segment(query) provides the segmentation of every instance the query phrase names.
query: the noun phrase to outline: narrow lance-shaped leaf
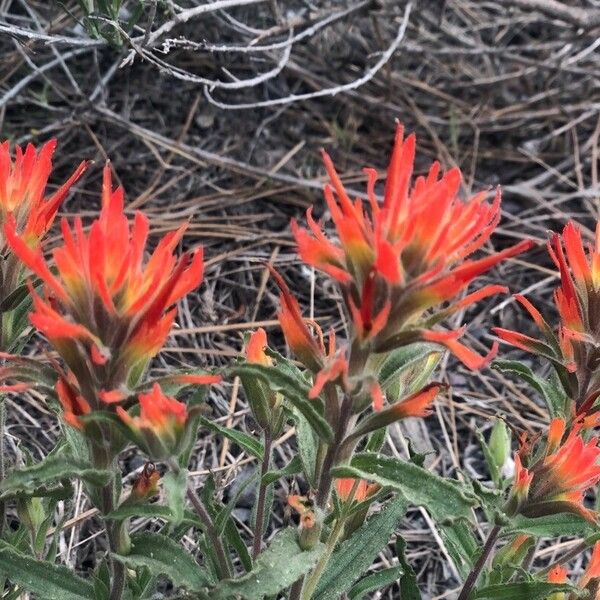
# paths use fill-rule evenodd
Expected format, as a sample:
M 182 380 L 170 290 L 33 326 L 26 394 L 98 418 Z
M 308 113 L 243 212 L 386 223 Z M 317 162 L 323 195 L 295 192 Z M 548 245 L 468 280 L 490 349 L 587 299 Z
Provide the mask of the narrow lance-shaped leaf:
M 579 590 L 568 584 L 556 584 L 544 582 L 535 582 L 508 583 L 499 584 L 485 587 L 473 593 L 470 597 L 471 600 L 545 600 L 554 593 L 564 592 L 571 593 L 573 598 L 585 598 L 588 593 L 584 590 Z
M 314 600 L 336 600 L 344 593 L 348 591 L 362 574 L 370 567 L 378 553 L 386 546 L 394 530 L 398 527 L 408 508 L 408 501 L 401 495 L 399 495 L 384 506 L 382 510 L 368 519 L 363 525 L 356 530 L 352 536 L 343 542 L 333 554 L 315 592 Z
M 169 578 L 176 586 L 185 588 L 192 591 L 200 591 L 213 583 L 208 570 L 198 565 L 190 553 L 174 540 L 161 534 L 147 532 L 133 535 L 131 539 L 131 552 L 125 556 L 121 555 L 113 555 L 116 559 L 132 568 L 148 567 L 153 574 L 161 574 Z
M 241 598 L 245 600 L 261 600 L 265 597 L 275 596 L 293 584 L 296 580 L 314 567 L 324 551 L 324 544 L 318 542 L 312 550 L 303 551 L 298 544 L 296 530 L 289 528 L 279 532 L 268 547 L 259 557 L 252 571 L 237 579 L 226 580 L 221 582 L 210 594 L 211 600 L 230 600 L 234 598 Z
M 44 561 L 38 560 L 20 552 L 0 539 L 0 573 L 7 576 L 11 582 L 32 593 L 38 598 L 45 600 L 90 600 L 93 596 L 93 587 L 89 582 L 77 576 L 69 568 Z
M 391 487 L 401 492 L 411 504 L 428 508 L 437 520 L 460 517 L 470 518 L 471 510 L 478 502 L 477 498 L 467 490 L 462 488 L 459 482 L 444 478 L 412 463 L 406 461 L 364 453 L 355 455 L 349 465 L 336 467 L 333 472 L 336 477 L 351 477 L 375 481 L 381 485 Z
M 308 399 L 308 385 L 304 386 L 295 378 L 273 366 L 246 363 L 237 365 L 231 369 L 231 374 L 241 376 L 247 375 L 262 379 L 273 391 L 281 393 L 284 397 L 288 401 L 303 414 L 319 437 L 327 443 L 331 443 L 333 439 L 333 432 L 330 426 L 318 409 L 316 401 Z

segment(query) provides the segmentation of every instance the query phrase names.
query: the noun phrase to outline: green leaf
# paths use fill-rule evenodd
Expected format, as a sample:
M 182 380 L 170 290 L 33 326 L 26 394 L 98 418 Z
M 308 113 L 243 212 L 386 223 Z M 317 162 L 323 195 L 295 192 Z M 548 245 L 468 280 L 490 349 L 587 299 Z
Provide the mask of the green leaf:
M 162 479 L 163 486 L 167 503 L 173 515 L 173 522 L 177 524 L 181 523 L 184 517 L 185 500 L 187 489 L 187 471 L 181 470 L 176 473 L 171 471 L 165 474 Z
M 331 471 L 337 477 L 351 477 L 372 480 L 383 486 L 391 487 L 401 492 L 410 503 L 417 506 L 423 506 L 430 510 L 436 520 L 460 517 L 470 518 L 471 510 L 478 502 L 477 498 L 472 493 L 465 489 L 456 481 L 441 477 L 425 469 L 407 461 L 380 456 L 373 454 L 362 453 L 355 456 L 349 465 L 337 467 Z
M 564 390 L 554 374 L 548 381 L 537 376 L 528 366 L 518 361 L 508 360 L 495 360 L 492 367 L 504 373 L 512 373 L 528 383 L 541 394 L 547 406 L 551 417 L 565 416 L 566 407 L 568 406 L 568 399 Z
M 336 600 L 344 593 L 349 590 L 359 577 L 368 570 L 377 555 L 387 544 L 393 531 L 397 528 L 405 514 L 408 507 L 408 502 L 401 494 L 393 499 L 378 513 L 369 518 L 366 522 L 357 529 L 351 537 L 343 541 L 333 554 L 322 577 L 319 582 L 313 600 Z
M 94 597 L 93 586 L 87 581 L 77 576 L 68 568 L 45 561 L 37 560 L 19 551 L 0 539 L 0 573 L 7 574 L 11 582 L 18 585 L 41 599 L 48 600 L 89 600 Z
M 300 411 L 293 409 L 294 418 L 296 429 L 296 438 L 298 446 L 299 457 L 302 462 L 303 470 L 308 483 L 312 488 L 316 488 L 317 483 L 315 477 L 315 467 L 317 459 L 318 447 L 318 440 L 308 421 Z
M 417 585 L 417 577 L 415 572 L 412 567 L 407 562 L 405 554 L 405 541 L 402 537 L 398 536 L 396 544 L 396 550 L 400 565 L 404 572 L 400 582 L 400 593 L 402 600 L 421 600 L 421 595 Z
M 512 518 L 509 526 L 502 530 L 502 535 L 510 537 L 519 534 L 524 534 L 531 535 L 535 537 L 542 537 L 555 538 L 564 536 L 583 537 L 590 535 L 597 532 L 597 528 L 578 515 L 570 513 L 560 513 L 558 514 L 548 515 L 535 518 L 529 518 L 519 515 Z
M 13 497 L 23 495 L 46 495 L 51 490 L 63 487 L 60 483 L 73 479 L 80 479 L 94 486 L 102 486 L 107 484 L 113 476 L 110 470 L 95 469 L 87 463 L 68 456 L 64 451 L 49 456 L 42 461 L 32 466 L 13 471 L 0 483 L 0 498 Z
M 302 471 L 302 462 L 299 456 L 295 455 L 292 459 L 285 467 L 279 470 L 268 471 L 262 478 L 263 483 L 268 485 L 284 477 L 297 474 Z
M 439 347 L 433 344 L 417 342 L 400 348 L 390 353 L 383 364 L 379 373 L 379 381 L 382 389 L 388 393 L 388 398 L 395 402 L 403 395 L 407 395 L 416 391 L 426 383 L 441 355 Z
M 401 566 L 394 566 L 374 573 L 365 577 L 352 587 L 348 595 L 350 600 L 359 600 L 364 597 L 367 593 L 372 592 L 393 584 L 402 576 L 403 571 Z
M 216 432 L 227 438 L 239 446 L 250 455 L 262 460 L 264 453 L 264 448 L 262 443 L 254 437 L 246 433 L 222 426 L 210 420 L 203 416 L 199 416 L 200 423 L 209 430 Z
M 288 528 L 276 534 L 268 548 L 259 556 L 252 571 L 237 579 L 224 580 L 210 593 L 211 600 L 230 600 L 237 597 L 247 600 L 261 600 L 266 596 L 274 596 L 292 585 L 295 581 L 314 567 L 324 551 L 324 544 L 319 543 L 311 550 L 303 551 L 298 544 L 296 529 Z
M 473 565 L 474 559 L 478 556 L 481 549 L 480 545 L 474 535 L 471 527 L 467 521 L 463 519 L 459 519 L 448 522 L 437 523 L 438 529 L 450 556 L 459 573 L 463 578 L 467 576 Z
M 308 399 L 309 386 L 302 383 L 296 378 L 276 367 L 245 363 L 241 363 L 234 366 L 231 370 L 231 374 L 242 377 L 246 375 L 262 379 L 273 391 L 278 392 L 298 410 L 303 414 L 319 437 L 329 444 L 333 441 L 333 432 L 330 426 L 318 409 L 319 404 L 317 401 Z
M 555 584 L 544 582 L 531 582 L 509 583 L 487 586 L 475 592 L 470 596 L 470 600 L 546 600 L 548 596 L 554 593 L 563 592 L 575 594 L 575 597 L 586 597 L 587 591 L 583 590 L 579 590 L 568 584 Z
M 113 554 L 114 558 L 131 568 L 147 567 L 154 575 L 159 574 L 166 576 L 176 585 L 192 591 L 199 591 L 213 584 L 208 571 L 199 566 L 191 555 L 185 549 L 172 539 L 160 534 L 147 532 L 133 535 L 131 539 L 131 552 L 126 555 Z

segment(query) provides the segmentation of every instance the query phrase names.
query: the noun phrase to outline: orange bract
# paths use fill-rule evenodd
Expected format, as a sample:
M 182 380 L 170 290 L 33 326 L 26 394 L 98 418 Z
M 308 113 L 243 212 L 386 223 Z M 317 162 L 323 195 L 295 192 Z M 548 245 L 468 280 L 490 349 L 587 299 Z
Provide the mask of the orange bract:
M 148 219 L 141 213 L 136 213 L 132 227 L 124 213 L 122 188 L 112 189 L 110 168 L 106 166 L 104 172 L 101 212 L 86 235 L 80 218 L 76 218 L 72 229 L 65 219 L 62 223 L 63 244 L 52 252 L 58 274 L 51 272 L 39 248 L 30 248 L 25 239 L 18 234 L 14 218 L 5 224 L 5 232 L 9 245 L 24 263 L 44 281 L 46 295 L 44 299 L 33 292 L 34 310 L 31 314 L 31 322 L 50 339 L 77 377 L 85 370 L 83 362 L 104 369 L 101 379 L 108 379 L 114 388 L 124 383 L 135 367 L 137 372 L 163 345 L 174 321 L 176 310 L 173 305 L 183 296 L 200 285 L 203 273 L 202 250 L 175 257 L 174 251 L 185 230 L 185 225 L 162 238 L 149 258 L 145 261 L 144 252 L 149 230 Z M 86 348 L 85 356 L 81 356 L 81 347 Z
M 530 315 L 541 332 L 542 340 L 521 333 L 500 328 L 493 329 L 501 339 L 512 345 L 529 352 L 543 356 L 552 362 L 566 385 L 567 394 L 578 399 L 578 404 L 573 406 L 573 411 L 580 415 L 586 414 L 596 399 L 599 381 L 595 375 L 590 378 L 582 377 L 579 382 L 576 372 L 585 372 L 590 364 L 596 364 L 600 357 L 596 341 L 600 331 L 600 314 L 597 307 L 600 300 L 600 222 L 597 226 L 595 243 L 588 245 L 587 252 L 578 226 L 570 221 L 563 229 L 562 235 L 553 234 L 548 245 L 548 251 L 560 274 L 560 286 L 555 290 L 554 300 L 561 321 L 555 333 L 535 307 L 521 295 L 514 296 Z M 587 383 L 582 388 L 581 381 Z M 596 394 L 591 399 L 589 394 Z
M 15 227 L 29 246 L 36 246 L 41 238 L 51 225 L 58 209 L 71 187 L 79 179 L 89 164 L 83 160 L 69 178 L 55 193 L 48 197 L 43 197 L 52 168 L 52 156 L 57 144 L 56 140 L 51 140 L 42 146 L 39 152 L 32 144 L 28 144 L 24 152 L 20 146 L 16 145 L 14 161 L 11 158 L 9 141 L 0 144 L 0 213 L 3 221 L 14 219 Z
M 445 346 L 469 367 L 478 369 L 495 353 L 483 358 L 456 341 L 461 332 L 429 332 L 429 323 L 419 323 L 425 311 L 447 301 L 452 301 L 477 277 L 504 259 L 516 255 L 532 246 L 532 242 L 525 241 L 503 251 L 477 260 L 464 260 L 488 240 L 500 217 L 500 193 L 491 204 L 485 202 L 486 193 L 479 193 L 466 202 L 458 198 L 461 176 L 457 168 L 440 175 L 440 164 L 434 163 L 426 177 L 419 177 L 411 184 L 416 143 L 414 134 L 404 139 L 403 128 L 398 126 L 386 183 L 383 204 L 379 204 L 374 192 L 377 173 L 368 169 L 368 209 L 360 199 L 351 200 L 328 155 L 322 153 L 331 183 L 325 186 L 325 198 L 340 241 L 331 241 L 314 220 L 310 208 L 307 214 L 308 230 L 293 222 L 292 227 L 302 260 L 332 276 L 341 284 L 354 324 L 356 336 L 363 341 L 371 341 L 377 351 L 385 351 L 396 345 L 426 338 Z M 503 286 L 491 285 L 470 295 L 447 308 L 439 318 L 491 294 L 507 290 Z
M 589 520 L 594 521 L 596 516 L 595 512 L 584 507 L 583 500 L 585 492 L 600 482 L 600 449 L 598 445 L 598 438 L 594 437 L 585 442 L 575 427 L 561 444 L 561 440 L 564 430 L 564 423 L 558 418 L 551 427 L 545 457 L 538 459 L 528 470 L 521 466 L 521 454 L 528 451 L 521 450 L 515 457 L 515 481 L 513 485 L 513 495 L 519 499 L 519 513 L 532 517 L 563 512 L 570 512 L 578 514 Z

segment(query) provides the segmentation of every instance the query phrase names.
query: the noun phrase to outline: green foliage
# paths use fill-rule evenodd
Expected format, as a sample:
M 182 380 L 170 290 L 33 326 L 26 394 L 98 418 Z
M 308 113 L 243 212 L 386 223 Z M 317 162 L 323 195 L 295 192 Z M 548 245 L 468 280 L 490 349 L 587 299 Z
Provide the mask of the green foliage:
M 361 574 L 367 570 L 377 555 L 389 542 L 390 534 L 395 530 L 402 520 L 408 507 L 408 502 L 401 494 L 386 504 L 380 512 L 372 516 L 335 550 L 321 579 L 314 595 L 314 600 L 333 600 L 338 598 L 344 593 L 350 590 Z
M 318 542 L 312 550 L 303 551 L 298 544 L 296 531 L 289 528 L 281 531 L 276 535 L 267 549 L 262 553 L 251 571 L 238 579 L 224 580 L 210 593 L 210 598 L 214 600 L 228 600 L 237 597 L 247 600 L 260 600 L 265 597 L 274 596 L 289 587 L 300 577 L 305 574 L 316 565 L 324 550 L 324 545 Z
M 205 428 L 220 434 L 236 444 L 250 455 L 262 460 L 264 453 L 264 448 L 262 443 L 254 437 L 246 433 L 222 426 L 202 416 L 199 416 L 200 424 Z
M 116 559 L 122 562 L 132 569 L 147 568 L 155 575 L 161 574 L 169 578 L 176 586 L 185 588 L 192 591 L 200 591 L 214 583 L 208 570 L 199 566 L 189 552 L 172 539 L 160 534 L 146 532 L 131 536 L 131 551 L 126 555 L 114 555 Z
M 333 430 L 318 408 L 319 402 L 315 400 L 309 400 L 308 395 L 309 387 L 305 380 L 294 377 L 287 372 L 275 366 L 267 366 L 256 364 L 240 363 L 230 369 L 231 375 L 243 377 L 248 376 L 263 380 L 273 391 L 281 393 L 286 400 L 306 418 L 317 435 L 326 443 L 331 443 L 333 439 Z
M 387 394 L 390 402 L 394 402 L 407 395 L 415 392 L 426 383 L 438 362 L 441 355 L 438 347 L 428 343 L 415 343 L 397 349 L 387 355 L 379 372 L 379 379 L 381 387 Z
M 398 537 L 396 544 L 396 549 L 400 565 L 403 571 L 403 575 L 400 581 L 400 592 L 402 600 L 421 600 L 421 595 L 417 586 L 417 579 L 416 574 L 411 566 L 407 562 L 405 554 L 405 542 L 402 537 Z
M 535 518 L 530 518 L 519 515 L 512 518 L 508 526 L 503 529 L 503 536 L 511 536 L 519 534 L 524 534 L 531 535 L 535 537 L 542 537 L 553 538 L 565 536 L 588 536 L 597 532 L 597 528 L 592 524 L 579 515 L 570 513 L 557 513 L 559 514 L 548 515 Z
M 554 374 L 547 380 L 543 379 L 537 375 L 527 366 L 521 362 L 510 360 L 495 360 L 492 367 L 502 372 L 514 374 L 529 384 L 540 393 L 547 406 L 551 417 L 563 417 L 568 416 L 567 409 L 569 405 L 569 401 L 564 389 Z
M 369 575 L 360 580 L 357 584 L 354 585 L 348 594 L 349 600 L 359 600 L 363 598 L 370 592 L 376 591 L 382 588 L 390 585 L 397 581 L 403 574 L 402 567 L 394 566 Z
M 0 575 L 6 577 L 14 584 L 44 600 L 89 600 L 94 597 L 92 585 L 87 581 L 77 576 L 67 567 L 57 565 L 47 561 L 38 560 L 19 551 L 0 539 Z
M 455 481 L 441 477 L 429 471 L 410 462 L 400 460 L 367 453 L 358 453 L 351 461 L 349 465 L 336 467 L 333 472 L 336 477 L 352 477 L 375 481 L 383 486 L 390 487 L 400 492 L 411 504 L 426 507 L 434 516 L 438 520 L 461 517 L 469 518 L 473 507 L 478 504 L 478 499 L 468 490 Z
M 50 455 L 42 461 L 34 465 L 13 471 L 0 483 L 0 498 L 11 498 L 23 496 L 47 496 L 54 495 L 62 498 L 71 493 L 67 483 L 72 479 L 79 479 L 93 486 L 102 486 L 107 484 L 111 479 L 113 475 L 111 471 L 103 469 L 98 469 L 86 462 L 78 460 L 61 451 Z
M 587 591 L 579 590 L 568 584 L 554 584 L 545 582 L 541 582 L 527 581 L 529 582 L 511 583 L 506 583 L 487 586 L 475 592 L 470 596 L 470 600 L 546 600 L 551 594 L 561 592 L 571 593 L 576 598 L 587 596 Z

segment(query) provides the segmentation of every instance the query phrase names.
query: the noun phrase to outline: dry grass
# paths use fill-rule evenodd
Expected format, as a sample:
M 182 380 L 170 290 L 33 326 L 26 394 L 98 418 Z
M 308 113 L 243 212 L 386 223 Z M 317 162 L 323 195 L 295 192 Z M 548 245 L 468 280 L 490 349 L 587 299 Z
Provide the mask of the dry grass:
M 332 284 L 298 264 L 287 222 L 314 202 L 322 213 L 320 146 L 329 148 L 349 187 L 362 192 L 364 164 L 384 169 L 396 118 L 419 134 L 421 169 L 433 159 L 463 169 L 465 193 L 502 184 L 504 219 L 494 240 L 498 248 L 524 236 L 538 240 L 541 249 L 502 265 L 490 279 L 507 282 L 513 292 L 527 293 L 547 313 L 555 276 L 544 256 L 545 233 L 574 217 L 590 236 L 600 208 L 598 169 L 600 126 L 599 2 L 558 3 L 529 0 L 493 2 L 470 0 L 414 2 L 400 45 L 363 86 L 352 89 L 352 83 L 369 74 L 396 41 L 406 17 L 405 3 L 392 0 L 351 4 L 300 0 L 264 2 L 204 13 L 179 24 L 168 12 L 172 2 L 148 3 L 139 25 L 120 48 L 89 39 L 73 18 L 81 15 L 74 1 L 65 2 L 72 15 L 43 0 L 0 0 L 0 135 L 22 142 L 58 136 L 57 179 L 83 157 L 97 160 L 64 209 L 68 215 L 80 210 L 90 217 L 97 209 L 100 169 L 109 156 L 116 176 L 125 186 L 131 209 L 143 209 L 151 216 L 155 235 L 190 220 L 185 246 L 205 245 L 208 267 L 204 286 L 181 305 L 179 327 L 153 366 L 157 371 L 176 365 L 222 365 L 238 354 L 243 333 L 261 324 L 279 347 L 282 341 L 275 320 L 276 300 L 263 263 L 273 262 L 291 282 L 304 306 L 327 325 L 344 331 L 344 318 Z M 387 452 L 403 455 L 407 434 L 422 448 L 436 452 L 432 467 L 447 475 L 485 476 L 475 433 L 495 414 L 506 415 L 517 429 L 537 430 L 548 418 L 533 393 L 490 369 L 471 375 L 452 362 L 439 376 L 452 382 L 452 392 L 428 421 L 390 431 Z M 414 510 L 401 526 L 426 598 L 452 597 L 457 580 L 425 511 Z M 18 461 L 22 445 L 39 457 L 54 443 L 58 425 L 41 398 L 32 395 L 9 399 L 8 461 Z M 103 539 L 82 494 L 61 508 L 69 519 L 59 541 L 64 562 L 89 570 Z M 199 479 L 212 471 L 228 493 L 255 463 L 230 445 L 205 434 L 199 441 L 192 469 Z M 501 325 L 524 330 L 530 325 L 510 299 L 492 298 L 456 320 L 469 322 L 471 342 L 482 349 L 491 344 L 490 326 Z M 245 402 L 235 383 L 227 382 L 210 397 L 216 420 L 229 425 L 252 428 Z M 288 432 L 276 445 L 276 462 L 283 464 L 290 458 L 292 438 Z M 243 496 L 236 514 L 241 528 L 246 527 L 251 499 Z M 567 542 L 545 549 L 547 559 L 569 547 Z M 124 457 L 129 469 L 142 465 L 138 457 Z M 383 552 L 379 565 L 389 566 L 393 553 Z M 164 39 L 188 40 L 169 43 L 169 53 L 163 53 Z M 250 53 L 251 43 L 273 48 Z M 393 588 L 376 597 L 397 598 Z M 280 499 L 287 494 L 286 482 L 276 492 Z M 274 515 L 273 526 L 281 525 L 281 511 Z M 251 105 L 234 111 L 223 106 Z M 41 339 L 31 351 L 44 349 Z

